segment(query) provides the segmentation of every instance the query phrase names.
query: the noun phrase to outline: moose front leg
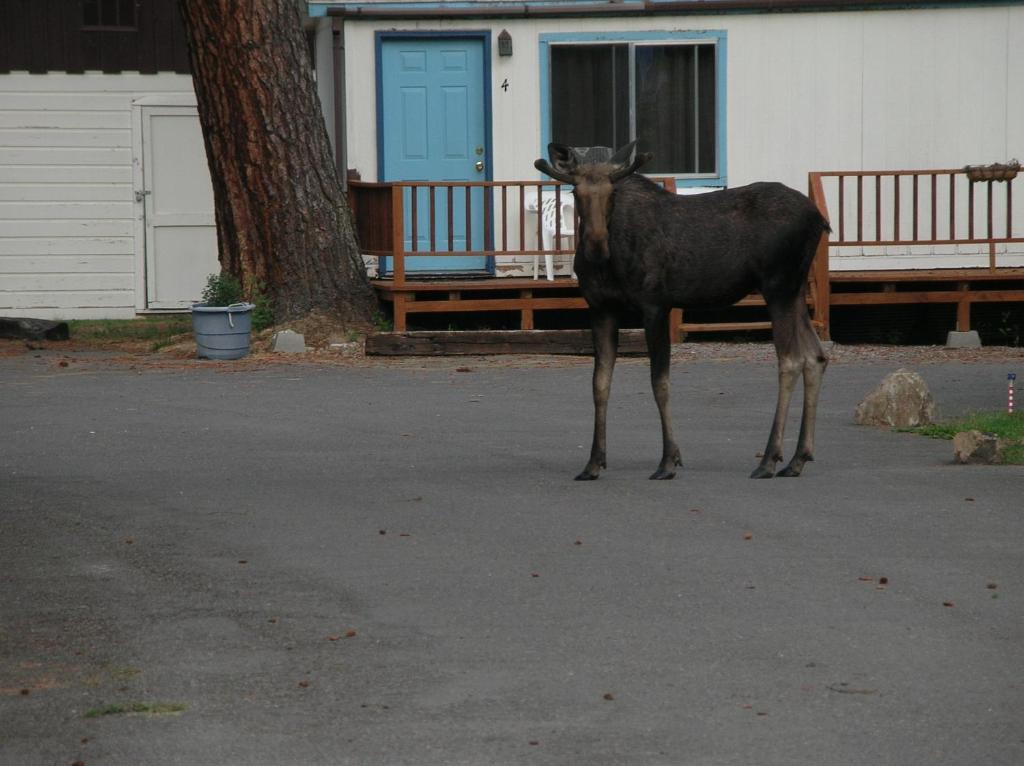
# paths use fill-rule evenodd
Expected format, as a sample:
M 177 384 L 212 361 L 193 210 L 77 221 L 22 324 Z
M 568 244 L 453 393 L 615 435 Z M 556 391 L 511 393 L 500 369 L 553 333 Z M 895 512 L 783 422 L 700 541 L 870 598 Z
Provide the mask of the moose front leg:
M 653 480 L 666 480 L 674 478 L 676 466 L 682 466 L 680 451 L 674 439 L 669 406 L 671 349 L 668 311 L 656 310 L 645 314 L 644 324 L 649 358 L 652 389 L 659 412 L 662 430 L 663 454 L 658 468 L 649 478 Z
M 594 353 L 593 388 L 594 411 L 595 413 L 593 439 L 589 461 L 583 470 L 574 478 L 578 481 L 597 479 L 602 468 L 606 468 L 606 432 L 607 408 L 613 372 L 617 354 L 619 325 L 616 317 L 607 313 L 592 312 L 591 323 Z

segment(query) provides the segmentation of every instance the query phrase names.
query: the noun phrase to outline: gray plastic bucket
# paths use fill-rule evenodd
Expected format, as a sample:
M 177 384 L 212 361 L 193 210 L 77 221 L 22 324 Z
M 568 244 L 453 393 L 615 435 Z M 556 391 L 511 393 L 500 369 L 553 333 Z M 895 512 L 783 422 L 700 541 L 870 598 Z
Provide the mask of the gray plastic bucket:
M 227 306 L 210 306 L 200 303 L 192 305 L 192 319 L 194 336 L 200 358 L 223 360 L 238 359 L 248 355 L 250 349 L 251 313 L 254 307 L 253 303 L 240 303 Z

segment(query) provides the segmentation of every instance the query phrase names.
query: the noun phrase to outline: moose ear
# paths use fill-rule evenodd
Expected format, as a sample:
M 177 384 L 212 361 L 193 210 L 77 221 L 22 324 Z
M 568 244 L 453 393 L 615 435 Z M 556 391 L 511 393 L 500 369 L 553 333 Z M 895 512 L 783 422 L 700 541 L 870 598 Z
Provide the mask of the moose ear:
M 579 164 L 579 158 L 574 148 L 558 143 L 553 142 L 548 144 L 548 152 L 551 163 L 554 168 L 565 174 L 574 174 Z
M 571 184 L 576 184 L 575 173 L 578 166 L 578 160 L 575 150 L 562 144 L 550 143 L 547 149 L 552 162 L 542 159 L 536 160 L 534 164 L 537 169 L 557 180 Z

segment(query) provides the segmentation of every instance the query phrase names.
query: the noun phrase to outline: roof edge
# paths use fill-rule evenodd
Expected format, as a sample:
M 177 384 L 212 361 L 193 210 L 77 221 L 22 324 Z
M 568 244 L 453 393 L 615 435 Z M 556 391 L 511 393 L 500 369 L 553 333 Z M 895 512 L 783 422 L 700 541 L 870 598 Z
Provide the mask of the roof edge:
M 410 7 L 363 5 L 330 6 L 324 9 L 327 16 L 355 19 L 373 19 L 508 18 L 622 17 L 627 16 L 700 15 L 731 13 L 763 13 L 930 9 L 1020 5 L 1024 0 L 929 0 L 920 3 L 909 0 L 791 0 L 608 0 L 594 3 L 556 3 L 532 4 L 528 2 L 472 6 L 461 5 L 445 7 L 442 3 L 409 4 Z

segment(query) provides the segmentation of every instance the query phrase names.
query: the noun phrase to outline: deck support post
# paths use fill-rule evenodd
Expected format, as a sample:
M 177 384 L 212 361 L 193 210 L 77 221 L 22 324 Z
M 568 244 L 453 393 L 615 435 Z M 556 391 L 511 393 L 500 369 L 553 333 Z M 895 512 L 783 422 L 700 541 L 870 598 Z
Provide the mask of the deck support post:
M 957 331 L 962 332 L 966 332 L 970 330 L 970 302 L 969 283 L 958 283 L 958 290 L 960 293 L 960 299 L 957 304 L 957 312 L 956 323 Z
M 674 345 L 681 342 L 681 334 L 683 319 L 683 310 L 678 308 L 670 310 L 669 319 L 669 335 L 670 343 Z
M 404 294 L 399 292 L 393 296 L 393 330 L 396 332 L 406 332 L 406 309 L 405 305 L 408 297 Z
M 520 298 L 527 302 L 521 310 L 521 324 L 520 329 L 525 330 L 534 330 L 534 312 L 529 303 L 533 296 L 533 290 L 522 290 L 520 293 Z

